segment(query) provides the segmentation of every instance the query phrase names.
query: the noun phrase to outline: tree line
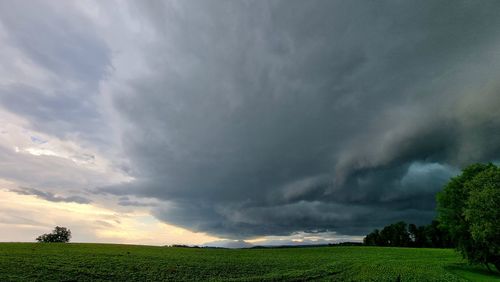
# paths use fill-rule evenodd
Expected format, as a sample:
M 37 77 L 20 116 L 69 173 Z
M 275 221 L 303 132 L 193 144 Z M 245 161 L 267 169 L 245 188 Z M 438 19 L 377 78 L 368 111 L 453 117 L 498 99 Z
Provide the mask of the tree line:
M 429 248 L 448 248 L 453 247 L 450 234 L 445 230 L 439 227 L 439 222 L 434 219 L 430 225 L 418 226 L 414 224 L 407 224 L 406 222 L 402 221 L 386 226 L 381 230 L 376 229 L 365 237 L 363 241 L 364 245 L 373 246 L 409 247 L 414 247 L 418 248 L 422 247 Z

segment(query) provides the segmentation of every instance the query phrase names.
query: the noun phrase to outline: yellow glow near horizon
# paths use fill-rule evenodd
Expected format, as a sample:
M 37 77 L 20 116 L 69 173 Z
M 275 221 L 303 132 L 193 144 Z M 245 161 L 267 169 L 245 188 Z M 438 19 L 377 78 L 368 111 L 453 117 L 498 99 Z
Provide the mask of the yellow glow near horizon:
M 0 180 L 0 229 L 4 230 L 0 236 L 0 241 L 33 241 L 36 236 L 50 231 L 56 225 L 66 226 L 72 230 L 74 242 L 97 242 L 159 245 L 178 244 L 201 244 L 212 241 L 220 239 L 203 233 L 197 233 L 175 226 L 164 223 L 159 221 L 145 211 L 121 212 L 93 204 L 84 204 L 47 201 L 32 195 L 22 195 L 8 191 L 14 184 L 4 180 Z

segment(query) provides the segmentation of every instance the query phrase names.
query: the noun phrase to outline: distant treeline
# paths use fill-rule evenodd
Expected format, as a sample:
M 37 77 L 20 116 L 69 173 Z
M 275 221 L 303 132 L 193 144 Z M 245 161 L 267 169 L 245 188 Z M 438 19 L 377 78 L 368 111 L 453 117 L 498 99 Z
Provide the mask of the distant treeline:
M 318 244 L 313 244 L 293 245 L 270 245 L 266 246 L 266 245 L 262 246 L 260 245 L 249 247 L 252 249 L 271 249 L 292 248 L 310 248 L 323 247 L 344 246 L 361 246 L 364 244 L 360 242 L 340 242 L 338 243 Z
M 315 244 L 293 245 L 262 245 L 264 246 L 258 245 L 246 248 L 255 249 L 267 249 L 290 248 L 308 248 L 321 247 L 344 246 L 361 246 L 364 244 L 360 242 L 338 242 L 340 243 L 319 244 Z M 164 247 L 185 248 L 193 248 L 214 249 L 226 249 L 225 247 L 205 246 L 190 245 L 178 244 L 174 244 L 172 245 L 167 245 Z
M 206 249 L 224 249 L 223 247 L 207 246 L 190 245 L 180 244 L 174 244 L 172 245 L 165 245 L 165 247 L 180 248 L 196 248 L 201 249 L 199 248 Z
M 403 221 L 386 226 L 380 231 L 376 229 L 365 237 L 363 241 L 364 244 L 370 246 L 381 246 L 404 247 L 409 247 L 444 248 L 449 248 L 454 247 L 449 233 L 439 227 L 439 222 L 435 220 L 431 224 L 422 226 L 417 226 L 414 224 L 408 224 Z

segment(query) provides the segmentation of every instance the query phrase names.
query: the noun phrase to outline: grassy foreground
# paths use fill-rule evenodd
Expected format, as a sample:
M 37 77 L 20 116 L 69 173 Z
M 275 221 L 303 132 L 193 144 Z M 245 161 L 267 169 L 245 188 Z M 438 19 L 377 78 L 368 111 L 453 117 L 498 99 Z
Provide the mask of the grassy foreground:
M 468 266 L 454 250 L 440 249 L 385 248 L 375 247 L 328 247 L 277 249 L 245 249 L 241 250 L 219 249 L 193 249 L 127 245 L 81 244 L 0 243 L 0 281 L 64 281 L 87 280 L 147 281 L 168 280 L 228 280 L 232 281 L 265 280 L 284 280 L 301 281 L 305 280 L 350 281 L 399 281 L 500 281 L 500 276 L 489 273 L 480 267 Z

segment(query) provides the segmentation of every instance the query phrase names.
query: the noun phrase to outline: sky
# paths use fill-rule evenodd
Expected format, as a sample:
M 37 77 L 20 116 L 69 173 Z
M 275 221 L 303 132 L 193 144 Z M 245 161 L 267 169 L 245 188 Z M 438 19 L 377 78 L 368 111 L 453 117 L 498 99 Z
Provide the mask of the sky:
M 476 162 L 500 161 L 500 1 L 293 1 L 195 1 L 0 1 L 0 230 L 0 241 L 30 241 L 57 225 L 71 228 L 74 242 L 103 242 L 158 245 L 179 244 L 229 246 L 248 246 L 254 244 L 303 244 L 361 240 L 369 231 L 400 220 L 427 225 L 435 216 L 435 196 L 451 176 L 457 175 L 464 166 Z

